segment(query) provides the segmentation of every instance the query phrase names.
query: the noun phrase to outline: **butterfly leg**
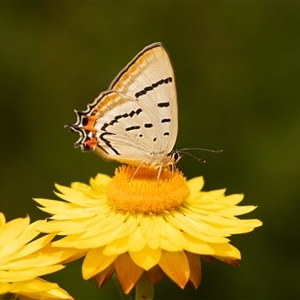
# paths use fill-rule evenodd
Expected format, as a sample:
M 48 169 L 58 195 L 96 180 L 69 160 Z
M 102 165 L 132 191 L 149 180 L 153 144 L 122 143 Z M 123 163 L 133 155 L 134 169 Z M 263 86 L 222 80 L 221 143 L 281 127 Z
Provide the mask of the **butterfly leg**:
M 158 166 L 157 182 L 157 187 L 159 184 L 159 182 L 160 176 L 162 172 L 164 166 L 162 164 Z
M 130 179 L 129 178 L 128 183 L 134 178 L 138 171 L 142 166 L 142 165 L 146 163 L 143 161 L 137 166 L 137 167 Z
M 169 163 L 172 173 L 174 173 L 175 169 L 175 163 L 171 162 Z

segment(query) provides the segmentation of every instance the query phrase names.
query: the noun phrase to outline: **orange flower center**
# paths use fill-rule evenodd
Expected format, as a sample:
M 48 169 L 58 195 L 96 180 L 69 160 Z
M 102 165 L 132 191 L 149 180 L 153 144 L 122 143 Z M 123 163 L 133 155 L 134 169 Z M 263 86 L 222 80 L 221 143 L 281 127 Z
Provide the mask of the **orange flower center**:
M 177 169 L 172 171 L 167 168 L 163 169 L 158 180 L 158 170 L 154 168 L 139 168 L 136 173 L 136 167 L 122 165 L 116 170 L 115 175 L 107 187 L 107 196 L 113 207 L 117 210 L 127 211 L 133 213 L 142 213 L 146 214 L 159 213 L 175 209 L 187 199 L 190 193 L 182 173 Z

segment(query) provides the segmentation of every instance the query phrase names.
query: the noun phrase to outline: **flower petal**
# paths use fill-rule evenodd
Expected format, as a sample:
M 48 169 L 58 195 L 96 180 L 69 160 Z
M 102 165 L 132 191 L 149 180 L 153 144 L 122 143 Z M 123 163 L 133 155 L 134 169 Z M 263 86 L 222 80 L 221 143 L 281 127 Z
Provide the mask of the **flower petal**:
M 165 275 L 165 274 L 162 270 L 158 265 L 155 265 L 154 267 L 144 273 L 146 277 L 149 281 L 151 283 L 154 285 L 160 281 Z
M 115 268 L 114 264 L 111 264 L 104 270 L 96 275 L 94 278 L 99 288 L 103 286 L 110 278 L 114 273 L 115 272 Z
M 189 282 L 193 285 L 193 287 L 197 289 L 199 287 L 202 277 L 201 267 L 201 263 L 200 256 L 196 254 L 188 252 L 185 252 L 186 255 L 188 259 L 189 264 L 190 272 Z
M 203 188 L 204 184 L 204 180 L 202 176 L 200 176 L 189 180 L 186 182 L 188 187 L 190 190 L 191 194 L 199 192 Z
M 159 265 L 162 269 L 168 276 L 171 280 L 172 280 L 179 286 L 183 289 L 185 286 L 190 276 L 190 272 L 189 263 L 184 251 L 176 252 L 171 252 L 163 251 L 159 263 Z
M 16 283 L 12 284 L 12 287 L 10 293 L 17 294 L 20 299 L 46 299 L 50 300 L 55 299 L 74 299 L 67 292 L 60 288 L 57 284 L 48 282 L 40 278 L 36 278 L 36 279 L 20 283 Z
M 108 266 L 114 262 L 117 257 L 116 255 L 108 256 L 104 255 L 103 253 L 104 247 L 100 247 L 102 248 L 98 248 L 89 250 L 84 260 L 82 268 L 83 276 L 85 280 L 89 279 L 107 268 Z
M 159 248 L 155 249 L 151 249 L 149 246 L 145 245 L 145 246 L 141 251 L 135 252 L 129 252 L 131 259 L 139 266 L 145 270 L 148 270 L 155 266 L 159 261 L 161 257 L 161 249 Z
M 116 271 L 118 275 L 118 278 L 122 287 L 123 291 L 127 294 L 132 290 L 136 283 L 143 273 L 144 272 L 143 268 L 140 267 L 133 262 L 127 252 L 118 257 L 114 263 Z

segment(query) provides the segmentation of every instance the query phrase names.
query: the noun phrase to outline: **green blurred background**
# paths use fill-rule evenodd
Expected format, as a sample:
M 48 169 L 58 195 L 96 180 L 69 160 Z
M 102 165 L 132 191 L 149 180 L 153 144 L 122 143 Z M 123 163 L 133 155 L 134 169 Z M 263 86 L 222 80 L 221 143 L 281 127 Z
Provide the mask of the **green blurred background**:
M 113 78 L 144 46 L 157 41 L 163 42 L 170 54 L 175 70 L 177 82 L 180 122 L 177 148 L 200 147 L 225 150 L 222 154 L 200 152 L 195 155 L 207 160 L 207 164 L 198 164 L 190 156 L 180 160 L 180 167 L 188 178 L 203 175 L 206 181 L 205 190 L 227 187 L 227 193 L 245 193 L 244 205 L 259 205 L 256 210 L 243 218 L 259 218 L 265 224 L 250 234 L 232 237 L 232 244 L 239 248 L 242 254 L 241 266 L 237 268 L 218 262 L 214 266 L 203 261 L 203 279 L 199 289 L 194 291 L 189 285 L 183 292 L 166 278 L 156 286 L 156 299 L 300 299 L 299 256 L 299 223 L 300 92 L 300 3 L 292 2 L 134 2 L 31 2 L 0 3 L 0 71 L 1 173 L 0 208 L 9 220 L 29 214 L 32 220 L 46 217 L 37 207 L 31 197 L 57 198 L 53 195 L 54 181 L 67 186 L 73 181 L 88 182 L 89 178 L 101 172 L 113 175 L 117 163 L 105 161 L 93 154 L 83 154 L 72 146 L 78 137 L 63 129 L 64 124 L 74 123 L 76 119 L 73 109 L 83 110 L 102 91 L 106 89 Z M 99 291 L 92 283 L 81 280 L 81 262 L 75 262 L 62 271 L 46 278 L 57 282 L 77 299 L 118 299 L 115 288 L 111 281 Z

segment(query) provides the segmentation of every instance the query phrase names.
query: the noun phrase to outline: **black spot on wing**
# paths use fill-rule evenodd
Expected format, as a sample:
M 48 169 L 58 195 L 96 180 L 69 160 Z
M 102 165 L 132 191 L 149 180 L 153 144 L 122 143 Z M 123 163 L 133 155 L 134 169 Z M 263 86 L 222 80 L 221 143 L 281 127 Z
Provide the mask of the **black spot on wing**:
M 151 123 L 145 123 L 144 126 L 146 128 L 152 128 L 153 126 L 153 124 Z
M 136 126 L 138 125 L 134 126 L 131 126 L 124 129 L 127 131 L 137 130 L 140 129 L 140 126 Z
M 99 139 L 103 141 L 116 155 L 121 155 L 113 146 L 110 141 L 106 138 L 106 135 L 116 135 L 106 130 L 109 126 L 113 126 L 116 123 L 121 119 L 126 118 L 131 118 L 135 116 L 135 115 L 139 115 L 143 110 L 140 108 L 136 109 L 138 110 L 133 110 L 129 113 L 125 113 L 123 114 L 117 115 L 108 123 L 103 124 L 103 125 L 101 128 L 102 131 L 104 131 L 99 137 Z M 132 126 L 125 128 L 126 131 L 135 130 L 141 128 L 138 126 Z M 108 154 L 110 153 L 98 144 L 98 147 Z
M 161 102 L 156 105 L 161 108 L 164 107 L 169 107 L 170 105 L 170 103 L 168 102 Z
M 81 119 L 82 125 L 83 127 L 87 125 L 88 123 L 88 117 L 84 117 L 86 116 L 82 117 L 82 121 Z
M 167 123 L 171 122 L 171 119 L 167 118 L 165 118 L 161 120 L 161 123 Z
M 135 115 L 139 115 L 142 111 L 141 107 L 140 109 L 139 107 L 136 111 L 132 110 L 130 113 L 126 113 L 119 115 L 117 115 L 108 123 L 103 124 L 103 126 L 101 128 L 102 131 L 106 131 L 106 128 L 109 126 L 111 126 L 118 122 L 120 119 L 124 118 L 128 118 L 128 117 L 132 118 Z
M 164 83 L 164 79 L 162 79 L 156 82 L 157 83 L 152 84 L 153 89 L 154 88 L 158 87 L 158 86 L 163 84 Z M 168 83 L 167 81 L 166 83 Z
M 145 95 L 148 92 L 156 88 L 161 85 L 170 83 L 171 81 L 172 83 L 172 77 L 167 77 L 169 78 L 162 79 L 154 83 L 149 86 L 147 86 L 142 90 L 136 93 L 135 96 L 137 99 L 141 96 Z

